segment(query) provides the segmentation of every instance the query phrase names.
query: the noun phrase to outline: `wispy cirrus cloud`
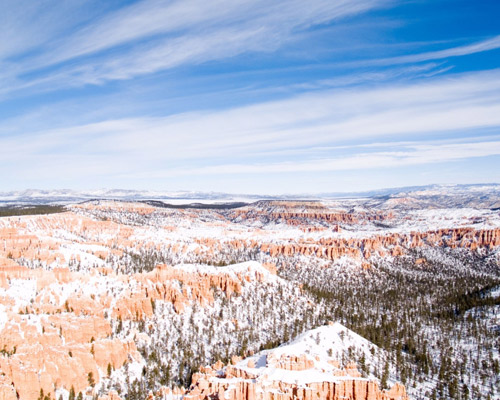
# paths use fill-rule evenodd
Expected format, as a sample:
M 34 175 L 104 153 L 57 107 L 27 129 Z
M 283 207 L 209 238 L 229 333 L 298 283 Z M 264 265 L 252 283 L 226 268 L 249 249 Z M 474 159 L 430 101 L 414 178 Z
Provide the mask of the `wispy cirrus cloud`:
M 400 79 L 431 77 L 443 73 L 453 68 L 451 67 L 442 66 L 442 63 L 427 63 L 423 64 L 406 66 L 400 66 L 393 68 L 387 68 L 377 71 L 354 73 L 349 73 L 332 78 L 312 81 L 287 86 L 287 90 L 294 89 L 307 90 L 348 87 L 353 85 L 378 83 L 394 81 Z
M 403 146 L 398 143 L 385 143 L 385 146 L 392 147 L 392 151 L 362 152 L 351 155 L 309 160 L 280 162 L 257 163 L 251 164 L 237 163 L 216 165 L 196 168 L 173 168 L 167 171 L 152 172 L 153 177 L 160 178 L 197 175 L 220 175 L 243 174 L 309 173 L 339 171 L 366 170 L 384 168 L 393 168 L 441 163 L 479 157 L 500 156 L 500 137 L 493 141 L 458 143 L 442 143 L 430 141 L 425 144 L 413 143 L 408 143 Z M 135 178 L 144 177 L 142 173 Z
M 199 36 L 186 35 L 178 38 L 159 39 L 111 58 L 87 62 L 75 67 L 67 68 L 52 73 L 47 77 L 36 79 L 32 84 L 43 85 L 60 86 L 64 85 L 79 86 L 87 84 L 100 84 L 114 80 L 124 80 L 184 65 L 194 65 L 204 62 L 229 57 L 253 50 L 262 51 L 266 47 L 277 45 L 264 29 L 249 30 L 245 31 L 228 29 Z
M 10 48 L 26 55 L 15 63 L 5 60 L 0 78 L 4 83 L 0 92 L 6 93 L 18 90 L 55 90 L 68 87 L 77 87 L 89 84 L 100 85 L 116 80 L 126 80 L 183 66 L 191 66 L 210 61 L 222 60 L 250 52 L 272 52 L 297 38 L 303 30 L 386 6 L 391 4 L 391 0 L 341 0 L 335 1 L 315 0 L 305 3 L 298 0 L 280 0 L 273 2 L 261 0 L 247 0 L 239 2 L 220 0 L 209 2 L 198 0 L 143 0 L 107 13 L 93 20 L 60 18 L 62 14 L 78 14 L 75 10 L 83 4 L 73 3 L 73 13 L 65 9 L 58 11 L 51 1 L 45 0 L 43 12 L 38 7 L 25 5 L 27 15 L 17 18 L 22 10 L 11 4 L 9 9 L 13 15 L 11 26 L 8 30 L 6 43 L 15 43 Z M 415 63 L 471 54 L 500 48 L 500 35 L 477 43 L 442 50 L 381 59 L 362 61 L 363 65 L 380 66 Z M 40 11 L 41 20 L 47 20 L 48 24 L 30 23 Z M 379 71 L 363 75 L 370 81 L 385 71 Z M 72 25 L 74 29 L 68 35 L 60 35 Z M 433 74 L 445 72 L 452 67 L 444 67 Z M 34 46 L 37 50 L 31 54 L 26 52 Z M 30 25 L 41 32 L 30 31 Z M 47 25 L 53 28 L 40 28 Z
M 120 45 L 159 36 L 180 37 L 184 35 L 197 35 L 201 37 L 207 33 L 215 33 L 229 28 L 242 30 L 242 32 L 262 29 L 273 35 L 288 36 L 296 29 L 302 29 L 351 15 L 361 13 L 388 3 L 388 0 L 339 0 L 335 1 L 313 0 L 306 3 L 298 0 L 279 0 L 271 2 L 260 0 L 245 0 L 236 2 L 228 0 L 215 0 L 210 2 L 199 0 L 145 0 L 121 9 L 86 26 L 60 43 L 49 55 L 47 63 L 58 62 L 84 55 L 94 53 Z
M 433 60 L 437 60 L 454 57 L 464 56 L 494 50 L 500 48 L 500 35 L 494 37 L 477 42 L 466 45 L 449 48 L 441 50 L 426 52 L 388 58 L 371 60 L 367 62 L 368 64 L 381 66 L 399 64 L 416 63 Z

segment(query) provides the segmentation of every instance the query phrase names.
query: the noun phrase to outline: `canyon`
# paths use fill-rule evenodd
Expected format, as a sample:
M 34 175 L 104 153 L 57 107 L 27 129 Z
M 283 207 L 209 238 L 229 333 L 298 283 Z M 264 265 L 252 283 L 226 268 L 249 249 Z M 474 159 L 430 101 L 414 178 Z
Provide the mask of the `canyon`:
M 330 295 L 350 286 L 360 279 L 369 279 L 375 285 L 384 273 L 428 276 L 435 270 L 437 275 L 455 269 L 491 285 L 499 281 L 500 215 L 497 209 L 470 207 L 443 208 L 384 206 L 373 207 L 366 201 L 262 201 L 235 208 L 179 208 L 129 201 L 96 200 L 67 205 L 63 212 L 44 215 L 29 215 L 0 217 L 0 400 L 51 398 L 65 399 L 82 392 L 83 398 L 116 399 L 120 398 L 253 399 L 409 399 L 440 388 L 411 373 L 414 388 L 400 384 L 401 370 L 389 348 L 379 348 L 337 322 L 328 324 L 336 315 L 354 325 L 360 322 L 347 307 L 351 300 L 331 300 Z M 425 357 L 437 357 L 432 365 L 440 365 L 442 355 L 437 347 Z M 416 361 L 404 345 L 402 359 L 409 365 Z M 483 273 L 467 266 L 472 260 L 479 260 Z M 382 329 L 386 321 L 378 314 L 372 324 Z M 498 364 L 498 352 L 491 354 L 491 368 Z M 321 346 L 306 339 L 319 335 Z M 432 338 L 422 329 L 429 349 Z M 339 331 L 342 337 L 356 337 L 355 341 L 340 340 Z M 485 382 L 488 393 L 498 393 Z

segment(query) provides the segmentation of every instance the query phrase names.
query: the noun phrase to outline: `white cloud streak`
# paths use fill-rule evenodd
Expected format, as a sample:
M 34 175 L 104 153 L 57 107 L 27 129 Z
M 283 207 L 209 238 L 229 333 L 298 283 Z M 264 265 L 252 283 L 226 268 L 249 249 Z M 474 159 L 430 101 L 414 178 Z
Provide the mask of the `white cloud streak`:
M 367 64 L 380 66 L 400 64 L 415 63 L 433 60 L 438 60 L 453 57 L 464 56 L 487 51 L 495 50 L 500 48 L 500 35 L 478 42 L 467 45 L 446 49 L 409 55 L 387 58 L 376 60 L 368 61 Z
M 391 0 L 313 0 L 306 2 L 299 0 L 243 0 L 239 1 L 223 0 L 143 0 L 104 15 L 90 22 L 76 17 L 85 2 L 76 0 L 61 5 L 50 0 L 32 2 L 7 0 L 6 13 L 0 13 L 3 37 L 0 41 L 0 92 L 40 89 L 49 90 L 128 79 L 186 65 L 193 65 L 214 60 L 219 60 L 249 52 L 276 50 L 309 27 L 355 15 L 390 4 Z M 500 48 L 500 35 L 477 43 L 442 50 L 377 60 L 367 60 L 364 64 L 378 66 L 421 62 L 466 55 Z M 9 56 L 23 54 L 34 48 L 36 52 L 14 63 L 8 60 Z M 61 34 L 72 27 L 73 33 L 66 35 Z M 34 77 L 27 77 L 29 72 L 34 73 Z
M 297 0 L 279 0 L 271 2 L 263 0 L 216 0 L 208 2 L 201 0 L 144 0 L 107 14 L 69 35 L 59 34 L 72 23 L 77 25 L 78 20 L 66 21 L 60 14 L 77 14 L 68 12 L 68 6 L 61 11 L 50 0 L 44 0 L 42 9 L 31 3 L 22 7 L 9 6 L 13 17 L 6 20 L 6 39 L 0 43 L 0 63 L 2 51 L 7 55 L 14 51 L 23 52 L 37 46 L 39 54 L 26 57 L 23 61 L 13 64 L 4 60 L 0 77 L 3 93 L 21 89 L 30 90 L 37 88 L 45 90 L 94 84 L 101 85 L 108 81 L 128 79 L 186 65 L 194 65 L 209 61 L 225 59 L 249 52 L 274 51 L 295 38 L 299 32 L 312 26 L 358 14 L 390 4 L 390 0 L 312 0 L 308 2 Z M 377 66 L 415 63 L 471 54 L 500 48 L 500 35 L 480 42 L 443 50 L 377 60 L 368 60 L 363 64 Z M 38 15 L 43 23 L 34 23 L 34 18 Z M 36 77 L 27 78 L 26 73 L 32 71 Z M 76 10 L 79 2 L 75 0 L 72 7 Z M 378 79 L 375 72 L 370 78 Z M 60 37 L 53 39 L 57 33 Z
M 394 168 L 435 163 L 444 163 L 477 157 L 500 156 L 500 140 L 495 141 L 443 144 L 431 144 L 406 146 L 395 151 L 389 151 L 370 153 L 361 153 L 351 156 L 294 162 L 290 162 L 259 164 L 229 164 L 217 165 L 200 168 L 173 169 L 165 172 L 151 173 L 155 177 L 171 177 L 197 175 L 259 174 L 291 173 L 304 172 L 308 173 L 357 170 L 370 170 L 380 168 Z
M 275 43 L 264 30 L 260 29 L 244 31 L 228 30 L 207 34 L 202 37 L 194 36 L 184 36 L 180 38 L 160 40 L 149 46 L 143 46 L 139 49 L 99 62 L 90 63 L 52 75 L 45 83 L 64 82 L 69 82 L 73 85 L 92 84 L 99 84 L 112 80 L 123 80 L 188 64 L 191 65 L 203 62 L 225 58 L 237 55 L 247 51 L 264 49 L 264 45 L 274 47 Z

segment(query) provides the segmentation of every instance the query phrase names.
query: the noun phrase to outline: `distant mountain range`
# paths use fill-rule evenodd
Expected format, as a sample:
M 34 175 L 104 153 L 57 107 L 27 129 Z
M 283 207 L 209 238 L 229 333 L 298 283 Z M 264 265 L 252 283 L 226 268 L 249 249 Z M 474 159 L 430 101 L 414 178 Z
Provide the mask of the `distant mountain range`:
M 493 204 L 500 199 L 500 184 L 474 184 L 472 185 L 433 185 L 390 188 L 361 192 L 328 192 L 317 194 L 260 195 L 252 194 L 234 194 L 218 192 L 184 191 L 159 191 L 112 189 L 105 189 L 82 191 L 67 189 L 44 190 L 30 189 L 19 191 L 0 192 L 0 205 L 47 204 L 66 204 L 97 199 L 111 199 L 129 201 L 157 200 L 175 204 L 181 204 L 197 202 L 210 203 L 253 202 L 259 200 L 266 200 L 287 199 L 291 200 L 308 199 L 371 199 L 376 205 L 391 199 L 411 198 L 420 201 L 434 202 L 440 199 L 453 197 L 467 202 L 480 201 L 485 201 Z

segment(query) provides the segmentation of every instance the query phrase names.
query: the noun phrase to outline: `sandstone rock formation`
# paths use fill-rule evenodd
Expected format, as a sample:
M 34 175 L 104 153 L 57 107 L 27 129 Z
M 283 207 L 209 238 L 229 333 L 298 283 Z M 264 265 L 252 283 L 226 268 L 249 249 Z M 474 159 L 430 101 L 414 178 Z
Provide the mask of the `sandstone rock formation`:
M 303 242 L 283 244 L 264 243 L 260 247 L 261 251 L 270 254 L 273 258 L 279 255 L 288 256 L 301 255 L 314 256 L 331 260 L 335 260 L 345 256 L 357 259 L 363 257 L 367 259 L 374 255 L 384 256 L 389 255 L 395 257 L 405 254 L 407 249 L 429 246 L 436 246 L 454 248 L 465 248 L 473 250 L 480 248 L 492 249 L 500 246 L 500 229 L 482 230 L 476 230 L 472 228 L 458 228 L 454 229 L 442 229 L 434 231 L 420 232 L 412 232 L 408 234 L 393 233 L 389 235 L 375 235 L 369 238 L 355 239 L 333 238 L 321 238 L 315 243 L 309 243 Z

